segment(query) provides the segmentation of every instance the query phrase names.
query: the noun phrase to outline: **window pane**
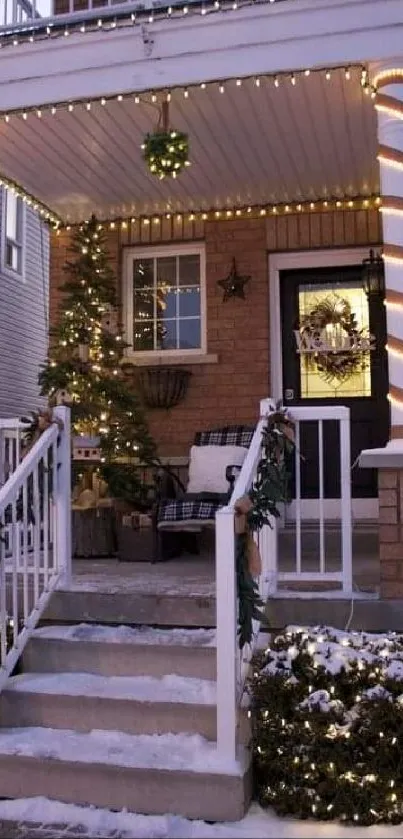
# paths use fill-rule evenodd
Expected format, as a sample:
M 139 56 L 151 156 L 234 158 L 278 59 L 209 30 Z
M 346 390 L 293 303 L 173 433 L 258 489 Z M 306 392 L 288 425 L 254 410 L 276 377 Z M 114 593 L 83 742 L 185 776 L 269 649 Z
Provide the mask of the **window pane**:
M 21 273 L 21 249 L 12 243 L 8 241 L 6 243 L 6 266 L 19 273 Z
M 179 348 L 184 350 L 187 349 L 196 349 L 201 347 L 201 329 L 200 318 L 190 318 L 192 319 L 180 320 L 179 323 Z
M 134 321 L 143 321 L 149 319 L 153 319 L 154 315 L 154 295 L 153 290 L 146 290 L 136 291 L 135 289 L 133 297 L 133 313 Z
M 199 286 L 200 282 L 200 258 L 199 254 L 191 254 L 187 255 L 179 256 L 179 285 L 194 285 Z
M 187 288 L 181 287 L 179 290 L 178 300 L 179 298 L 179 316 L 181 317 L 200 316 L 200 289 L 193 286 Z
M 176 287 L 177 283 L 176 278 L 176 257 L 166 257 L 162 258 L 158 258 L 156 261 L 157 285 L 159 288 L 168 289 Z
M 161 321 L 157 321 L 157 349 L 167 350 L 170 349 L 177 349 L 177 322 L 174 320 L 167 320 Z
M 21 200 L 15 194 L 8 190 L 6 193 L 6 237 L 14 241 L 15 242 L 20 241 L 19 230 L 20 226 L 19 217 L 21 214 Z
M 154 325 L 152 321 L 147 321 L 143 322 L 138 322 L 134 324 L 133 335 L 133 346 L 135 351 L 152 351 L 154 348 Z
M 296 339 L 300 362 L 300 381 L 302 398 L 346 398 L 371 396 L 371 375 L 369 343 L 369 312 L 368 299 L 360 283 L 351 282 L 342 285 L 326 284 L 301 285 L 298 292 L 300 329 L 296 331 Z
M 177 288 L 167 288 L 159 288 L 157 292 L 157 318 L 168 319 L 175 318 L 177 313 Z
M 139 260 L 134 260 L 133 265 L 133 289 L 149 288 L 153 288 L 154 282 L 153 278 L 154 260 L 152 259 L 143 259 Z

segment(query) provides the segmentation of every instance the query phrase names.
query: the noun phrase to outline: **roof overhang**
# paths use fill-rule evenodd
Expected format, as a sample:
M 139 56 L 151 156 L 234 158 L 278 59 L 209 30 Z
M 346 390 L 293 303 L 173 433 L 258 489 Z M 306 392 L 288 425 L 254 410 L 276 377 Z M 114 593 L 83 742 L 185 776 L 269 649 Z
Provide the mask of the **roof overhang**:
M 120 94 L 90 101 L 85 99 L 11 113 L 0 119 L 0 172 L 38 199 L 68 224 L 81 221 L 93 212 L 100 218 L 108 219 L 179 212 L 231 212 L 239 208 L 275 206 L 334 200 L 342 203 L 358 196 L 364 199 L 377 194 L 379 189 L 377 150 L 376 117 L 372 100 L 362 86 L 362 67 L 352 66 L 347 68 L 320 69 L 315 72 L 228 79 L 225 83 L 208 83 L 170 90 L 170 125 L 189 135 L 191 165 L 174 181 L 170 178 L 160 181 L 150 173 L 142 157 L 141 144 L 146 133 L 156 130 L 160 106 L 167 93 Z
M 107 96 L 114 93 L 169 88 L 246 75 L 269 73 L 387 59 L 400 54 L 403 37 L 402 0 L 284 0 L 280 2 L 251 2 L 246 0 L 206 0 L 202 2 L 177 4 L 171 17 L 163 4 L 144 20 L 144 16 L 135 16 L 133 24 L 122 18 L 116 6 L 116 21 L 100 13 L 101 26 L 89 32 L 87 25 L 77 26 L 79 15 L 62 15 L 50 19 L 49 34 L 43 37 L 17 27 L 14 38 L 0 29 L 0 111 L 54 102 L 56 90 L 59 100 L 75 100 L 82 97 Z

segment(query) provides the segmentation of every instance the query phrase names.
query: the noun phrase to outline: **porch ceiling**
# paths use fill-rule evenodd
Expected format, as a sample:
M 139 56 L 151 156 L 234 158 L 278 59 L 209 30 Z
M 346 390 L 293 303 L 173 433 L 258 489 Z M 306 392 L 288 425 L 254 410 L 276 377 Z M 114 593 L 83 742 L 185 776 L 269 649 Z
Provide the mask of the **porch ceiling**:
M 140 148 L 144 135 L 156 128 L 159 111 L 149 95 L 142 95 L 138 105 L 133 96 L 125 96 L 122 101 L 93 102 L 88 112 L 85 103 L 76 104 L 71 112 L 64 106 L 57 107 L 53 116 L 50 107 L 43 108 L 40 119 L 36 113 L 10 114 L 9 121 L 0 119 L 0 170 L 3 175 L 14 180 L 67 221 L 78 222 L 94 211 L 100 219 L 134 215 L 304 201 L 376 194 L 379 188 L 375 110 L 370 96 L 365 95 L 360 84 L 361 70 L 353 67 L 348 80 L 343 69 L 333 70 L 328 81 L 324 71 L 312 72 L 309 77 L 299 74 L 294 86 L 289 77 L 281 77 L 278 89 L 271 78 L 262 78 L 258 88 L 253 79 L 244 80 L 240 87 L 234 79 L 225 83 L 225 92 L 221 94 L 218 84 L 190 88 L 186 99 L 183 89 L 171 92 L 170 125 L 189 133 L 191 166 L 175 180 L 160 181 L 148 172 Z

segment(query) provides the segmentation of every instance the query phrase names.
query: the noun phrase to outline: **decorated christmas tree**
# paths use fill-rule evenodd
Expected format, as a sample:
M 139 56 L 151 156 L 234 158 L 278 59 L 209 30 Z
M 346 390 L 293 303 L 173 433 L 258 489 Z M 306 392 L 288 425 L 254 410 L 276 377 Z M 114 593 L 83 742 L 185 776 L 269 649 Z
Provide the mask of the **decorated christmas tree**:
M 39 379 L 42 395 L 48 396 L 50 405 L 68 403 L 71 407 L 72 431 L 74 436 L 96 439 L 100 461 L 97 471 L 108 485 L 109 495 L 140 503 L 144 498 L 146 488 L 141 478 L 140 464 L 150 465 L 156 463 L 155 445 L 149 431 L 142 406 L 132 384 L 125 379 L 120 362 L 126 345 L 119 327 L 116 294 L 116 283 L 106 247 L 103 229 L 93 215 L 90 220 L 75 230 L 69 250 L 71 255 L 64 268 L 66 279 L 61 288 L 62 298 L 57 325 L 52 329 L 49 356 L 41 371 Z M 94 467 L 89 464 L 88 470 L 93 471 Z M 79 471 L 83 474 L 83 463 Z

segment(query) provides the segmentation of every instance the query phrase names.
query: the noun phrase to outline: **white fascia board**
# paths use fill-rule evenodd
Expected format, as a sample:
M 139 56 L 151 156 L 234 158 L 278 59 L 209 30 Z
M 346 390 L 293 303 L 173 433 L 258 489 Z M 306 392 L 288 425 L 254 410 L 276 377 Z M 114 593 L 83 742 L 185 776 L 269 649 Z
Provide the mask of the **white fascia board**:
M 383 60 L 401 54 L 403 41 L 403 0 L 289 0 L 283 3 L 251 6 L 235 11 L 219 12 L 204 16 L 194 15 L 178 20 L 160 20 L 143 26 L 154 42 L 148 55 L 140 26 L 118 29 L 107 33 L 98 31 L 6 47 L 0 53 L 0 107 L 2 111 L 48 103 L 127 92 L 189 85 L 203 81 L 332 65 Z

